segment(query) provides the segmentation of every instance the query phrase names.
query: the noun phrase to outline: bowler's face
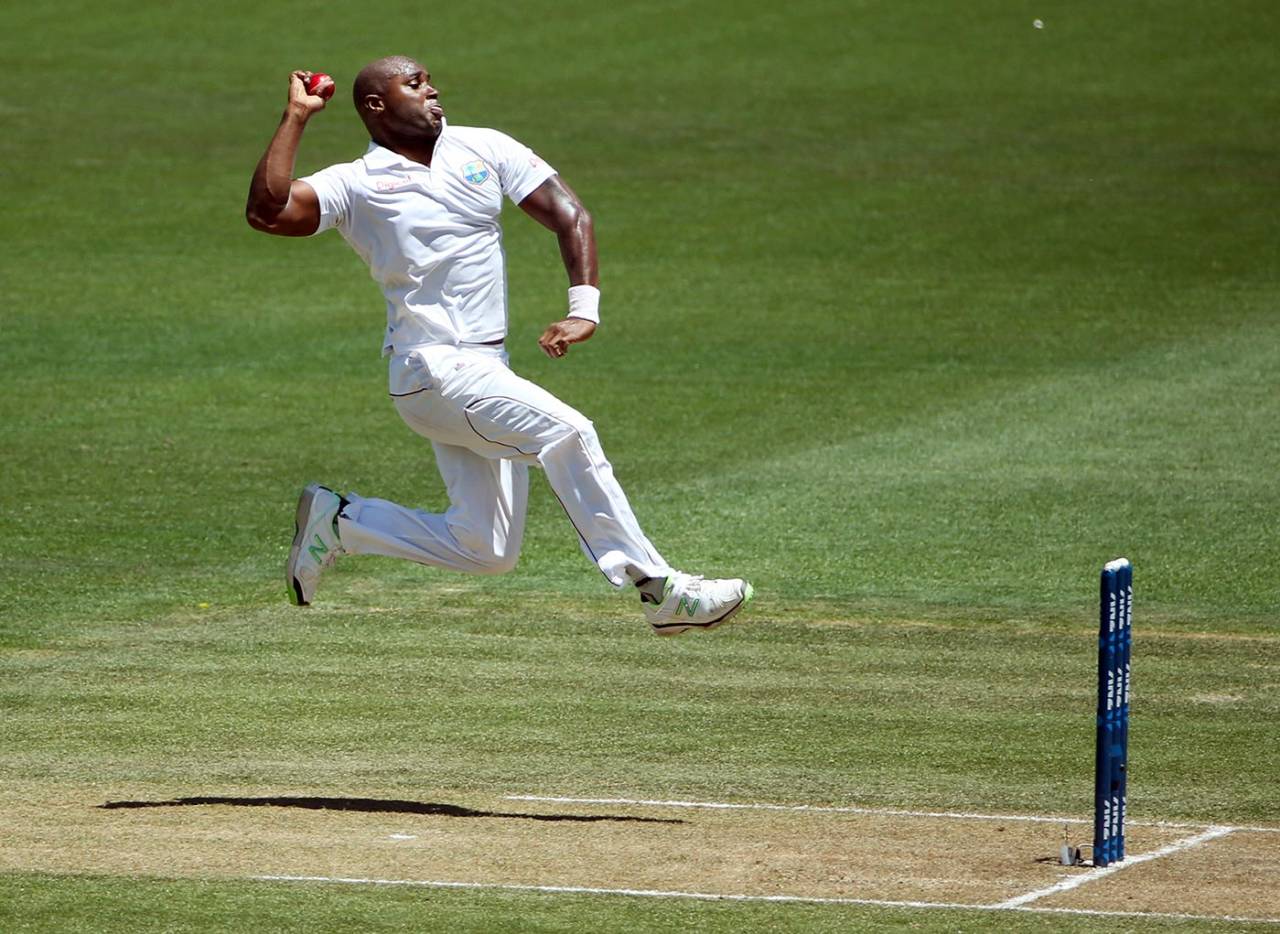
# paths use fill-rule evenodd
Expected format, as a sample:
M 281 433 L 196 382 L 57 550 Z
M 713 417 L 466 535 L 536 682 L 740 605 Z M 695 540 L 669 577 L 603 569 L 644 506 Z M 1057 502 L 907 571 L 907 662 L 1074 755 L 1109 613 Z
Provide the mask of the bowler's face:
M 438 134 L 443 125 L 444 112 L 438 101 L 438 92 L 431 83 L 429 74 L 423 66 L 416 62 L 407 62 L 388 78 L 385 94 L 386 107 L 396 123 L 426 131 L 432 135 Z

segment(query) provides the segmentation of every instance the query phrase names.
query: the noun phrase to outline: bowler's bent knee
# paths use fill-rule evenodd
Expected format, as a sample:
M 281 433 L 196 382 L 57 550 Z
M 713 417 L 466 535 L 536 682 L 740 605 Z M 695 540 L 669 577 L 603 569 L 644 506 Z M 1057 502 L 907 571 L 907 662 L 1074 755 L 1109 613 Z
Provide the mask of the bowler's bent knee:
M 477 535 L 458 527 L 451 527 L 452 531 L 461 551 L 465 554 L 471 564 L 467 569 L 471 573 L 486 575 L 497 575 L 511 572 L 517 565 L 521 544 L 508 542 L 500 544 L 496 543 L 487 535 Z
M 578 461 L 585 455 L 587 463 L 592 463 L 604 455 L 592 422 L 584 417 L 570 421 L 562 422 L 559 430 L 555 432 L 537 454 L 537 459 L 542 466 L 568 458 Z

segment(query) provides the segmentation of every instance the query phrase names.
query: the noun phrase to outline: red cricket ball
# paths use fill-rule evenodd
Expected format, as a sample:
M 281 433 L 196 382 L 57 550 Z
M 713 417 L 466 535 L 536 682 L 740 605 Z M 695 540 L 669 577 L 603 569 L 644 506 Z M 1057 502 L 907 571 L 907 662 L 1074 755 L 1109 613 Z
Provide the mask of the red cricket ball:
M 318 72 L 313 74 L 306 80 L 306 89 L 309 94 L 316 95 L 327 101 L 333 96 L 336 88 L 334 80 L 327 74 Z

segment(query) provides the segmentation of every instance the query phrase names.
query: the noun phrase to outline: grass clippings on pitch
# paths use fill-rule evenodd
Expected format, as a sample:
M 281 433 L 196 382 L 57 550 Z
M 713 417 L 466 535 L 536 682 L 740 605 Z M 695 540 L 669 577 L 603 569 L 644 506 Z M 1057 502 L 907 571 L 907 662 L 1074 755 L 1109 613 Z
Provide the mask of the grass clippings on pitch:
M 994 905 L 1089 871 L 1057 864 L 1057 850 L 1066 833 L 1077 844 L 1088 834 L 1084 825 L 937 815 L 663 807 L 658 805 L 548 803 L 434 790 L 410 801 L 347 794 L 326 799 L 290 794 L 121 798 L 109 786 L 6 789 L 0 820 L 8 829 L 0 870 L 220 879 L 275 877 L 680 892 L 716 895 Z M 1222 838 L 1044 899 L 1041 907 L 1280 918 L 1274 833 L 1239 831 Z M 1128 828 L 1128 855 L 1135 856 L 1191 838 L 1196 829 L 1138 824 Z
M 1179 912 L 1207 915 L 1268 918 L 1280 924 L 1280 827 L 1265 831 L 1238 830 L 1166 859 L 1153 860 L 1065 894 L 1048 897 L 1038 903 L 1046 907 L 1066 907 L 1147 912 Z M 1130 849 L 1130 856 L 1141 851 Z

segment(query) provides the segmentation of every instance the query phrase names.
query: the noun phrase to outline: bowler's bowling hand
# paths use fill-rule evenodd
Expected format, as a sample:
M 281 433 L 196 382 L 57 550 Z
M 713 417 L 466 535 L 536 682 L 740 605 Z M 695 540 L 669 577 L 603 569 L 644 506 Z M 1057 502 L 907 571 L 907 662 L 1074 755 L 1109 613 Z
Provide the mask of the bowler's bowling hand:
M 302 70 L 294 70 L 290 76 L 289 98 L 287 106 L 295 111 L 305 119 L 325 108 L 326 99 L 307 90 L 307 83 L 313 72 Z
M 566 318 L 552 323 L 544 332 L 537 342 L 547 356 L 553 359 L 565 356 L 568 351 L 569 345 L 587 340 L 592 336 L 596 328 L 596 324 L 583 318 Z

